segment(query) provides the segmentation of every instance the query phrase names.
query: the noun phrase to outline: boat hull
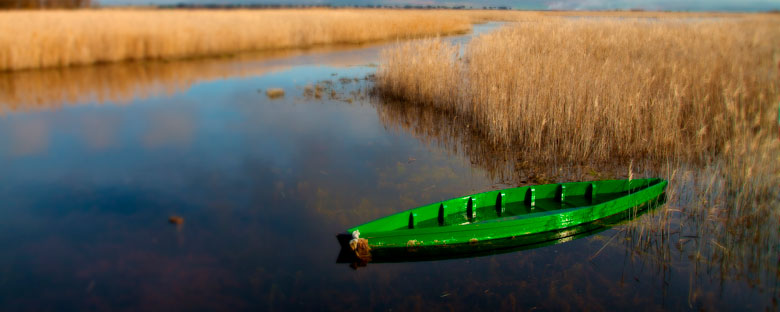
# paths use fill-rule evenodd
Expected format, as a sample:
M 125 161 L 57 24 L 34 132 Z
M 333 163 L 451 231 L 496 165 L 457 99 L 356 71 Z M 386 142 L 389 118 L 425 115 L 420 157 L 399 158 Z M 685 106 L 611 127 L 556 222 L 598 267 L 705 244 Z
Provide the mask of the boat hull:
M 563 229 L 526 235 L 486 240 L 474 243 L 438 245 L 418 247 L 378 248 L 371 251 L 371 263 L 387 263 L 425 261 L 441 260 L 484 256 L 507 253 L 531 249 L 568 242 L 576 239 L 589 236 L 603 231 L 620 222 L 633 219 L 648 211 L 665 204 L 665 194 L 657 197 L 639 205 L 604 218 Z M 357 261 L 355 254 L 350 248 L 348 243 L 352 236 L 345 234 L 340 234 L 338 238 L 342 248 L 337 259 L 337 263 L 353 263 Z
M 359 230 L 361 238 L 367 239 L 373 255 L 383 249 L 413 249 L 423 247 L 453 247 L 502 240 L 515 240 L 554 233 L 561 237 L 572 236 L 566 230 L 618 214 L 657 198 L 664 192 L 667 182 L 660 179 L 637 179 L 588 182 L 579 182 L 533 186 L 481 193 L 419 207 L 380 219 L 349 229 L 348 234 Z M 517 211 L 525 209 L 525 213 L 511 213 L 513 209 Z M 480 220 L 478 214 L 485 217 Z

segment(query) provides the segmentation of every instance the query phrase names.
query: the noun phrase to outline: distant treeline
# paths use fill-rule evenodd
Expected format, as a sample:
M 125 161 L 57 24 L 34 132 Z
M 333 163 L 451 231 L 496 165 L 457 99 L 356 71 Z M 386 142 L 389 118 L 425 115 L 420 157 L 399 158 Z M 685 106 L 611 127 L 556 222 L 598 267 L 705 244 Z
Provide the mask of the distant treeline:
M 256 8 L 328 8 L 332 7 L 347 8 L 377 8 L 400 9 L 474 9 L 497 10 L 510 10 L 511 8 L 504 6 L 493 7 L 491 6 L 476 7 L 460 5 L 456 6 L 436 5 L 350 5 L 342 5 L 336 6 L 328 4 L 304 5 L 306 4 L 203 4 L 180 3 L 169 5 L 161 5 L 160 8 L 196 8 L 219 9 L 233 9 Z
M 54 8 L 76 8 L 89 7 L 93 4 L 92 0 L 0 0 L 0 9 L 31 9 Z

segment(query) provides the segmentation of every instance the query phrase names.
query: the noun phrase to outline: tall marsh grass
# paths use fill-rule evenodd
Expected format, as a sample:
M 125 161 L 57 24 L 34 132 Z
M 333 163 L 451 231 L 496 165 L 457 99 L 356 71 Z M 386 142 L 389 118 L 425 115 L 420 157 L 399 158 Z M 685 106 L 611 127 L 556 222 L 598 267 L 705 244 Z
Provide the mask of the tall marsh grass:
M 233 11 L 205 10 L 90 10 L 68 11 L 0 11 L 0 71 L 149 59 L 171 59 L 230 54 L 239 52 L 291 48 L 301 48 L 330 44 L 361 43 L 383 40 L 467 32 L 471 25 L 471 18 L 440 11 L 364 10 L 299 9 L 295 10 L 237 10 Z
M 562 20 L 548 19 L 514 25 L 474 39 L 460 55 L 460 48 L 438 40 L 402 44 L 396 48 L 385 51 L 378 73 L 377 89 L 385 96 L 459 113 L 463 123 L 469 123 L 485 132 L 490 139 L 522 153 L 525 159 L 573 162 L 610 161 L 616 159 L 650 158 L 660 160 L 670 157 L 705 158 L 723 149 L 740 128 L 750 127 L 767 131 L 777 123 L 777 73 L 774 64 L 780 50 L 780 19 L 759 18 L 711 22 L 673 21 Z

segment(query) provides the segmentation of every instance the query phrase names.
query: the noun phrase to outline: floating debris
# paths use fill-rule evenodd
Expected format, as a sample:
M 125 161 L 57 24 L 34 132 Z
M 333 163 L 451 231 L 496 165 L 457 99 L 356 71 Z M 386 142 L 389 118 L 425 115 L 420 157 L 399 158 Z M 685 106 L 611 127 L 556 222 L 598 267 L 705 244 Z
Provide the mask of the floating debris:
M 282 97 L 285 95 L 285 91 L 283 89 L 279 88 L 270 88 L 266 90 L 266 96 L 269 98 L 274 99 Z
M 367 239 L 359 238 L 360 232 L 356 230 L 352 234 L 353 239 L 349 243 L 350 248 L 354 251 L 357 258 L 364 262 L 367 262 L 371 260 L 370 248 Z
M 168 220 L 169 222 L 170 223 L 176 225 L 180 225 L 184 223 L 184 218 L 180 216 L 170 216 Z
M 307 98 L 321 99 L 322 97 L 323 92 L 328 88 L 332 86 L 332 83 L 327 83 L 320 81 L 322 82 L 318 82 L 313 86 L 309 85 L 305 87 L 304 92 L 304 96 Z
M 341 101 L 347 103 L 352 103 L 355 101 L 363 101 L 367 99 L 368 93 L 361 87 L 347 87 L 351 84 L 360 82 L 362 79 L 356 78 L 341 77 L 335 80 L 327 80 L 317 81 L 316 83 L 307 85 L 303 87 L 303 97 L 309 100 L 315 99 L 318 100 L 324 99 Z

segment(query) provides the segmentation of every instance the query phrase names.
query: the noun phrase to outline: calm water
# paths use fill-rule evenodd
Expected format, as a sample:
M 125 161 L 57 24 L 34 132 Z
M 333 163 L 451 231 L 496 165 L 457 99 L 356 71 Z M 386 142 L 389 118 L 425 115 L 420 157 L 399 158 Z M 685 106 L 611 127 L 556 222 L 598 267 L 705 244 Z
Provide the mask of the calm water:
M 410 263 L 372 264 L 356 270 L 335 261 L 340 249 L 334 236 L 349 227 L 394 212 L 464 194 L 509 186 L 474 162 L 468 140 L 455 148 L 441 141 L 460 140 L 451 130 L 428 127 L 424 116 L 395 109 L 365 95 L 372 82 L 363 78 L 375 71 L 383 44 L 244 56 L 225 59 L 109 65 L 69 69 L 0 74 L 0 311 L 169 310 L 450 310 L 454 309 L 507 310 L 698 309 L 774 308 L 775 289 L 750 285 L 741 279 L 723 280 L 678 258 L 670 267 L 614 239 L 623 232 L 621 226 L 566 243 L 486 257 Z M 322 85 L 325 80 L 333 83 L 320 98 L 306 95 L 307 86 Z M 282 99 L 269 99 L 264 92 L 267 88 L 283 88 L 287 93 Z M 181 215 L 185 221 L 180 227 L 167 223 L 170 215 Z M 492 30 L 497 24 L 476 25 L 475 33 Z M 469 35 L 450 39 L 466 43 Z

